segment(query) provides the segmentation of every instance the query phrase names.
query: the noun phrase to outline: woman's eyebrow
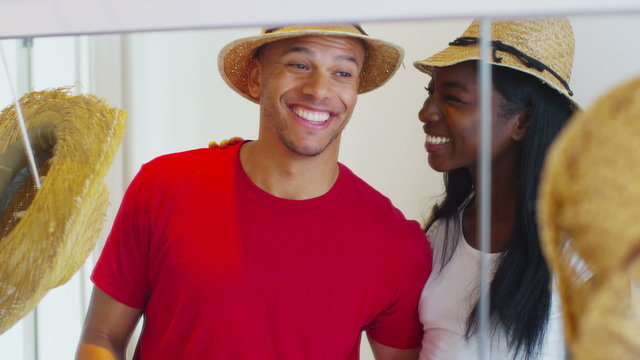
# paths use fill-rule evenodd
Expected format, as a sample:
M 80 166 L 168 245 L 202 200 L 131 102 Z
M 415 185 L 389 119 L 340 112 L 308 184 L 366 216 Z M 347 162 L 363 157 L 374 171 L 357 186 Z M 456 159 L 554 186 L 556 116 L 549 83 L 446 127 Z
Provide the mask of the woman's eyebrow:
M 469 89 L 463 83 L 455 81 L 449 81 L 444 83 L 440 85 L 444 88 L 454 88 L 459 89 L 465 92 L 469 92 Z

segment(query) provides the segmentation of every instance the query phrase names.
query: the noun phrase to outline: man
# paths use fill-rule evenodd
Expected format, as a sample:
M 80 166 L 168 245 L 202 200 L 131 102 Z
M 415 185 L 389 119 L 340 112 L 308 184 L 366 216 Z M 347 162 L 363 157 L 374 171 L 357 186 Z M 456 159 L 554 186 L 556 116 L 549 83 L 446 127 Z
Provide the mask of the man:
M 401 62 L 402 51 L 393 45 L 369 38 L 359 27 L 348 26 L 269 28 L 260 36 L 234 41 L 221 51 L 218 64 L 224 80 L 241 95 L 260 104 L 260 129 L 258 139 L 222 149 L 202 149 L 164 156 L 145 164 L 129 186 L 108 240 L 92 277 L 96 285 L 78 352 L 78 359 L 92 358 L 98 353 L 123 359 L 125 346 L 138 319 L 144 314 L 144 325 L 136 352 L 137 359 L 358 359 L 361 330 L 367 331 L 376 359 L 414 359 L 421 340 L 421 328 L 417 318 L 417 300 L 431 268 L 431 252 L 418 223 L 407 221 L 391 202 L 337 162 L 340 134 L 350 118 L 359 93 L 371 90 L 385 83 Z

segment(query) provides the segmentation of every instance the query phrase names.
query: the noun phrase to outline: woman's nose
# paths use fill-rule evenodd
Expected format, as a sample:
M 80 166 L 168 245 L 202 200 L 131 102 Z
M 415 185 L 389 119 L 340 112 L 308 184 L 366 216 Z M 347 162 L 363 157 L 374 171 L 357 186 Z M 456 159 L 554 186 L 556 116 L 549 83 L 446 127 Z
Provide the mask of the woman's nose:
M 438 112 L 433 103 L 433 99 L 430 97 L 428 97 L 423 104 L 422 108 L 419 110 L 418 117 L 420 121 L 424 123 L 438 121 L 439 117 Z

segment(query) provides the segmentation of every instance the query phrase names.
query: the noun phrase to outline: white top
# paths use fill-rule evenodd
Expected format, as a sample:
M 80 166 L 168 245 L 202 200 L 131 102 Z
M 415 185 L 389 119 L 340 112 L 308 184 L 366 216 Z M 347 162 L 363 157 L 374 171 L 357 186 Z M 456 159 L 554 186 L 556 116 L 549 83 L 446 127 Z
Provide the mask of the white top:
M 460 224 L 457 225 L 458 237 L 458 244 L 452 257 L 445 267 L 441 271 L 443 244 L 446 234 L 446 227 L 443 220 L 439 220 L 431 228 L 428 233 L 433 249 L 433 268 L 432 273 L 423 290 L 420 301 L 419 312 L 424 331 L 420 360 L 428 360 L 479 359 L 478 336 L 474 336 L 467 342 L 465 338 L 467 317 L 478 299 L 479 268 L 481 252 L 471 247 L 464 238 Z M 562 329 L 562 319 L 557 295 L 552 292 L 551 312 L 545 338 L 539 354 L 530 359 L 543 360 L 565 359 L 565 347 Z M 487 359 L 513 359 L 513 354 L 509 352 L 505 335 L 501 334 L 487 338 L 491 343 Z M 490 261 L 490 267 L 493 271 L 499 254 L 484 254 Z M 519 356 L 515 359 L 524 359 L 524 356 Z

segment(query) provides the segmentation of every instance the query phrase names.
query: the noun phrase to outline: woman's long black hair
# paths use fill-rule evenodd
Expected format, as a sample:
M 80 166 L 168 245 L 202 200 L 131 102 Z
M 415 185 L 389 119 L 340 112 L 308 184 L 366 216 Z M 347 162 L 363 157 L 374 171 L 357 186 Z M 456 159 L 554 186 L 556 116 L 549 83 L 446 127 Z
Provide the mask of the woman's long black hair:
M 541 347 L 548 321 L 551 300 L 549 271 L 540 247 L 536 217 L 536 200 L 540 174 L 548 147 L 575 110 L 568 99 L 536 78 L 523 72 L 500 66 L 493 66 L 493 85 L 507 101 L 501 112 L 528 111 L 530 122 L 523 142 L 520 169 L 520 181 L 514 230 L 508 243 L 499 258 L 495 274 L 490 286 L 490 316 L 492 335 L 498 330 L 504 331 L 514 356 L 522 352 L 527 359 Z M 440 218 L 454 218 L 460 222 L 460 207 L 471 194 L 473 187 L 471 176 L 467 167 L 444 172 L 445 198 L 434 206 L 431 217 L 426 226 L 425 232 Z M 447 236 L 443 253 L 443 267 L 447 263 L 456 247 L 458 236 Z M 478 305 L 477 302 L 467 320 L 467 339 L 478 329 L 477 317 Z

